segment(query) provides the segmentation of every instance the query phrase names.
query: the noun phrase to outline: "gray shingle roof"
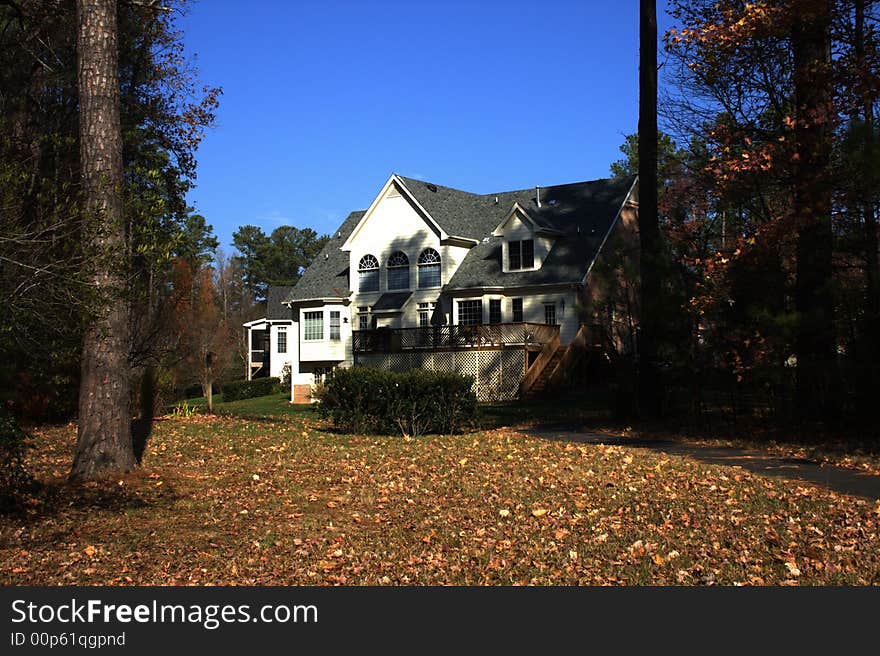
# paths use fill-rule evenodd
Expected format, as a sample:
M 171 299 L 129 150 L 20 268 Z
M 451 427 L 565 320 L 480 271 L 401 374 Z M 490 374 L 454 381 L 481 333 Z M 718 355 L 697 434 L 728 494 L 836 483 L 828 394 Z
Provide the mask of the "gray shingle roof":
M 489 194 L 475 194 L 414 179 L 398 176 L 421 205 L 448 234 L 475 239 L 481 242 L 470 250 L 444 290 L 459 290 L 486 287 L 511 287 L 558 283 L 576 283 L 582 280 L 635 180 L 635 176 L 575 183 L 540 188 L 541 208 L 537 206 L 535 188 Z M 538 225 L 561 233 L 539 270 L 503 274 L 501 263 L 501 238 L 491 237 L 491 233 L 510 212 L 515 202 L 519 203 Z M 333 297 L 349 297 L 349 254 L 339 250 L 365 213 L 359 210 L 350 214 L 287 297 L 288 301 Z M 394 295 L 386 301 L 396 303 L 399 299 Z
M 541 208 L 537 206 L 535 189 L 486 195 L 495 207 L 500 207 L 501 211 L 484 221 L 479 244 L 470 250 L 445 288 L 451 290 L 498 286 L 503 287 L 580 282 L 598 253 L 599 248 L 635 180 L 634 176 L 624 178 L 599 180 L 540 188 Z M 503 274 L 501 259 L 501 238 L 490 237 L 491 233 L 510 211 L 515 201 L 519 203 L 538 225 L 561 232 L 539 270 Z M 496 196 L 499 200 L 498 205 L 493 204 Z
M 282 304 L 284 303 L 294 288 L 293 286 L 269 286 L 267 293 L 267 297 L 266 318 L 272 320 L 291 319 L 292 317 L 290 308 Z
M 406 187 L 437 223 L 450 235 L 479 239 L 491 232 L 510 210 L 512 203 L 494 202 L 494 195 L 490 196 L 475 194 L 422 181 L 398 176 L 404 183 Z
M 401 309 L 414 292 L 407 291 L 405 292 L 387 292 L 381 295 L 377 301 L 372 306 L 372 311 L 391 311 Z
M 332 234 L 326 245 L 306 270 L 301 278 L 286 298 L 287 301 L 334 297 L 345 298 L 350 295 L 349 282 L 349 253 L 340 251 L 340 246 L 344 243 L 365 213 L 363 210 L 351 213 L 336 232 Z

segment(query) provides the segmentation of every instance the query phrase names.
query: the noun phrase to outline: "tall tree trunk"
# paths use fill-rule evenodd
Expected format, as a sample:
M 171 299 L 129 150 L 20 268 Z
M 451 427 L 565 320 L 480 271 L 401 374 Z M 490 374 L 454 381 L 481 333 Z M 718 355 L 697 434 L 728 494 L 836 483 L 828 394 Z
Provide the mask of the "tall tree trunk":
M 832 128 L 832 96 L 830 72 L 830 0 L 794 0 L 793 9 L 798 17 L 794 24 L 792 37 L 794 69 L 796 163 L 793 194 L 793 208 L 797 229 L 797 253 L 795 303 L 798 316 L 796 343 L 797 366 L 796 405 L 799 417 L 806 420 L 835 420 L 839 411 L 832 277 L 831 181 L 829 175 Z
M 640 0 L 639 127 L 639 201 L 638 222 L 640 242 L 640 316 L 638 384 L 639 409 L 641 417 L 650 418 L 659 416 L 661 391 L 657 358 L 660 328 L 661 296 L 661 245 L 657 201 L 657 152 L 658 148 L 657 113 L 657 41 L 656 0 Z
M 126 253 L 122 193 L 123 178 L 118 76 L 117 21 L 115 0 L 77 0 L 77 37 L 81 176 L 88 222 L 85 249 L 99 256 L 92 279 L 97 290 L 106 300 L 106 307 L 86 330 L 83 343 L 77 448 L 70 476 L 74 480 L 89 479 L 131 470 L 136 464 L 132 443 L 131 429 L 129 363 L 129 311 L 124 293 L 125 279 L 120 255 Z
M 864 125 L 864 153 L 862 176 L 859 192 L 864 228 L 866 306 L 858 343 L 856 369 L 858 373 L 856 383 L 856 397 L 857 413 L 862 420 L 873 422 L 876 390 L 878 383 L 877 366 L 880 335 L 880 267 L 878 263 L 878 228 L 875 214 L 874 161 L 874 94 L 866 90 L 861 109 Z M 865 75 L 869 75 L 865 44 L 866 37 L 865 22 L 866 6 L 871 0 L 855 0 L 855 46 L 857 69 Z M 870 83 L 864 87 L 870 89 Z

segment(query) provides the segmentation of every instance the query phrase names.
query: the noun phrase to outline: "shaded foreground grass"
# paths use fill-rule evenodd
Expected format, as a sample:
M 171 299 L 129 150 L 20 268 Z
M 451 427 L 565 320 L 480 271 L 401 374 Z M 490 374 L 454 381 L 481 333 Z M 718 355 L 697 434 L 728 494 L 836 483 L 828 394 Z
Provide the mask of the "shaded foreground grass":
M 254 420 L 226 416 L 160 420 L 147 446 L 142 470 L 117 480 L 74 488 L 64 482 L 75 437 L 74 425 L 36 429 L 30 466 L 45 488 L 19 516 L 4 517 L 0 529 L 0 582 L 7 584 L 755 584 L 880 584 L 880 506 L 810 486 L 765 479 L 743 471 L 625 447 L 544 441 L 509 429 L 405 440 L 399 437 L 345 436 L 329 433 L 312 412 L 298 411 L 290 416 Z

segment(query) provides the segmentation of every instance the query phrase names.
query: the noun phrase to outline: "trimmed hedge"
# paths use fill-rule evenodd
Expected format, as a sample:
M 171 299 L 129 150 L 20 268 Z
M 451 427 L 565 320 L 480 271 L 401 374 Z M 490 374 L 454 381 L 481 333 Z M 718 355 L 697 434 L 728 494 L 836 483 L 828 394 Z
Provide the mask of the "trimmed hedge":
M 228 382 L 223 385 L 223 402 L 240 400 L 269 395 L 274 393 L 278 390 L 280 383 L 279 377 L 268 377 L 266 378 L 257 378 L 249 381 L 245 380 Z
M 405 436 L 432 433 L 452 433 L 460 431 L 474 422 L 477 410 L 477 398 L 472 388 L 473 378 L 458 374 L 417 369 L 401 373 L 369 368 L 335 369 L 318 392 L 319 410 L 323 416 L 331 418 L 336 428 L 353 433 L 401 433 Z

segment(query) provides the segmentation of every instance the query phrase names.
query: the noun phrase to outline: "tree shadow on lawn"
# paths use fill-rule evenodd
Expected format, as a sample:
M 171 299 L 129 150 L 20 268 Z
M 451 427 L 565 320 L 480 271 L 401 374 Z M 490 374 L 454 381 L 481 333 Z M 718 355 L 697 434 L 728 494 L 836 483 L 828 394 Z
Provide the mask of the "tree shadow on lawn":
M 149 438 L 152 433 L 154 424 L 154 417 L 133 420 L 131 423 L 131 430 L 133 450 L 138 464 L 142 464 L 143 455 L 144 455 Z
M 709 464 L 737 467 L 756 474 L 795 481 L 811 483 L 839 493 L 880 501 L 880 477 L 867 472 L 831 465 L 823 465 L 815 461 L 804 458 L 781 457 L 735 447 L 718 447 L 682 442 L 659 438 L 629 437 L 598 433 L 568 425 L 540 425 L 529 428 L 525 428 L 520 431 L 543 439 L 584 444 L 599 444 L 641 448 L 687 458 Z
M 24 525 L 38 522 L 71 512 L 123 514 L 128 511 L 149 508 L 165 508 L 175 505 L 180 497 L 177 487 L 164 476 L 160 480 L 155 480 L 141 470 L 96 481 L 73 483 L 64 478 L 55 478 L 37 482 L 30 494 L 21 498 L 19 503 L 0 515 L 2 521 L 16 520 Z

